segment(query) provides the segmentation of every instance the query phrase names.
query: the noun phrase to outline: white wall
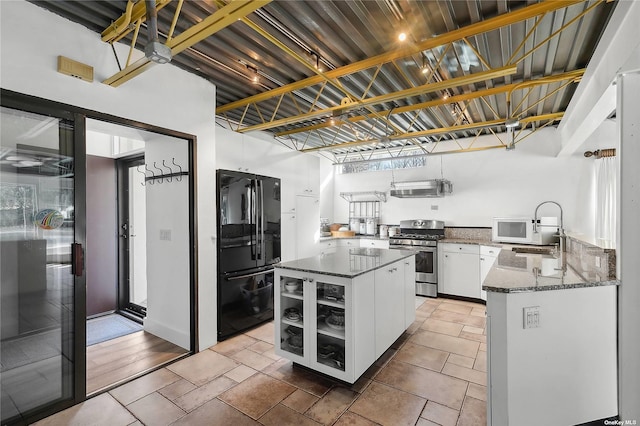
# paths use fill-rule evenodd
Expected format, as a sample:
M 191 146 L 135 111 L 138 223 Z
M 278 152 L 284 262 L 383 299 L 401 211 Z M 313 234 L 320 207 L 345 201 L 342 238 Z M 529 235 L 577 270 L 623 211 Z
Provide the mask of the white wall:
M 118 71 L 110 46 L 102 42 L 98 34 L 22 0 L 0 2 L 0 49 L 1 55 L 0 84 L 3 88 L 98 111 L 190 134 L 197 135 L 198 217 L 203 218 L 214 217 L 215 170 L 213 166 L 215 159 L 215 87 L 205 80 L 182 71 L 170 64 L 154 67 L 118 88 L 106 86 L 100 82 Z M 207 220 L 200 220 L 198 228 L 199 328 L 200 348 L 205 348 L 216 342 L 215 246 L 212 238 L 215 233 L 215 224 Z M 58 54 L 94 66 L 95 81 L 91 84 L 56 72 Z M 189 333 L 189 323 L 182 314 L 190 309 L 181 297 L 172 308 L 174 329 L 183 336 Z M 188 281 L 172 281 L 167 273 L 158 285 L 188 294 Z M 123 61 L 128 51 L 128 46 L 117 45 L 119 56 Z M 187 259 L 188 252 L 181 250 L 172 254 L 174 259 Z M 152 266 L 169 270 L 173 265 L 164 263 Z M 157 208 L 173 208 L 163 201 Z
M 185 290 L 184 283 L 189 283 L 189 258 L 185 255 L 190 252 L 189 235 L 189 204 L 188 179 L 184 178 L 180 181 L 174 177 L 170 183 L 165 178 L 147 182 L 145 186 L 146 198 L 147 276 L 147 315 L 144 322 L 145 330 L 181 346 L 189 349 L 189 329 L 184 329 L 183 324 L 189 324 L 190 312 L 189 308 L 190 304 L 189 292 Z M 181 165 L 184 171 L 188 171 L 188 141 L 162 135 L 158 135 L 155 139 L 145 141 L 145 162 L 150 170 L 155 171 L 154 163 L 161 164 L 163 160 L 171 161 L 174 157 L 176 163 Z M 171 235 L 169 240 L 161 238 L 161 233 Z
M 463 226 L 490 227 L 492 218 L 499 216 L 533 216 L 535 208 L 541 201 L 552 200 L 559 202 L 564 210 L 565 228 L 575 232 L 593 234 L 593 216 L 585 211 L 585 206 L 590 205 L 592 188 L 592 160 L 584 158 L 581 154 L 562 158 L 555 157 L 560 144 L 554 129 L 542 129 L 518 144 L 515 150 L 495 149 L 457 154 L 437 155 L 428 158 L 426 167 L 410 169 L 349 174 L 339 174 L 335 175 L 334 221 L 346 223 L 348 219 L 348 203 L 338 197 L 340 192 L 376 190 L 388 192 L 392 181 L 402 181 L 421 180 L 441 177 L 441 162 L 443 178 L 453 181 L 453 193 L 442 198 L 428 198 L 404 199 L 389 197 L 387 202 L 381 204 L 381 223 L 396 224 L 403 219 L 425 218 L 443 220 L 447 226 Z M 556 207 L 541 207 L 539 214 L 560 215 Z
M 621 140 L 620 181 L 618 199 L 619 222 L 617 243 L 618 259 L 618 276 L 622 282 L 619 288 L 618 297 L 619 316 L 618 320 L 619 376 L 619 413 L 622 420 L 640 420 L 640 372 L 640 314 L 640 287 L 637 280 L 640 275 L 640 223 L 637 219 L 640 215 L 640 171 L 637 162 L 640 157 L 640 118 L 638 114 L 640 103 L 638 96 L 640 89 L 640 71 L 624 73 L 618 77 L 618 104 Z
M 492 425 L 536 426 L 541 425 L 574 425 L 617 415 L 616 312 L 616 286 L 603 286 L 561 290 L 509 293 L 488 292 L 487 308 L 489 329 L 487 338 L 489 347 L 488 357 L 490 378 L 489 387 Z M 540 328 L 523 329 L 523 311 L 524 307 L 538 307 Z

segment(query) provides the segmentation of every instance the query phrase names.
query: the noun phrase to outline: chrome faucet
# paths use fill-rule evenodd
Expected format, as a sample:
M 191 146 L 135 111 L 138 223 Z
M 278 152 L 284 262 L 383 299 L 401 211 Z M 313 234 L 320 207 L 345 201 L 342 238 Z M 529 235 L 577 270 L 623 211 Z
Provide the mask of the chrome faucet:
M 560 204 L 554 201 L 544 201 L 537 206 L 535 210 L 534 215 L 533 232 L 538 234 L 538 226 L 549 226 L 547 225 L 538 225 L 538 209 L 543 205 L 547 203 L 551 203 L 557 205 L 560 210 L 560 227 L 558 231 L 559 243 L 560 247 L 559 248 L 561 256 L 565 250 L 565 241 L 566 235 L 564 231 L 563 220 L 563 210 Z

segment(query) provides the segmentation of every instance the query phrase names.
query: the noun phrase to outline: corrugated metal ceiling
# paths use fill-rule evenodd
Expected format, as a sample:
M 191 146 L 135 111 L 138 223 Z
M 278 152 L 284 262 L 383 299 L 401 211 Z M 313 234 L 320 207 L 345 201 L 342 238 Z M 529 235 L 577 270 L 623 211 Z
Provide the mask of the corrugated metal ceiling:
M 509 114 L 507 102 L 510 91 L 512 117 L 520 120 L 519 129 L 533 129 L 557 124 L 573 95 L 582 70 L 587 66 L 616 2 L 598 0 L 542 2 L 554 9 L 519 21 L 508 17 L 541 5 L 538 1 L 451 0 L 425 1 L 405 0 L 265 1 L 262 7 L 173 57 L 172 64 L 210 80 L 217 88 L 218 122 L 240 132 L 255 129 L 269 130 L 296 149 L 323 150 L 345 160 L 351 153 L 400 152 L 430 152 L 439 141 L 511 132 L 504 125 Z M 100 33 L 124 13 L 127 1 L 32 1 L 36 4 Z M 221 0 L 187 1 L 181 6 L 174 37 L 226 6 Z M 179 1 L 174 0 L 157 12 L 161 42 L 168 33 Z M 147 37 L 143 28 L 135 46 L 143 50 Z M 579 72 L 541 84 L 543 79 L 573 71 Z M 484 22 L 492 25 L 465 34 L 465 30 Z M 401 31 L 408 35 L 404 43 L 397 39 Z M 464 37 L 447 37 L 457 31 Z M 444 40 L 432 47 L 430 40 Z M 122 41 L 131 42 L 131 33 Z M 319 75 L 317 81 L 303 84 Z M 504 71 L 511 64 L 516 70 Z M 281 92 L 265 95 L 279 88 Z

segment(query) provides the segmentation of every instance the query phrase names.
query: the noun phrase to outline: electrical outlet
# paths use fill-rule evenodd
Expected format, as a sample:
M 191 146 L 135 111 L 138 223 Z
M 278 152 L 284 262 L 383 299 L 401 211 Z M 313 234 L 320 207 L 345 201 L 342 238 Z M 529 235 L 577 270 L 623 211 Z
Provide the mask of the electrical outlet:
M 162 229 L 160 231 L 160 240 L 167 241 L 171 241 L 171 231 L 172 230 Z
M 434 210 L 438 210 L 439 206 L 437 205 L 431 205 L 431 210 L 436 211 Z
M 540 311 L 539 306 L 534 306 L 530 307 L 523 307 L 523 329 L 534 328 L 540 328 Z
M 601 260 L 599 256 L 596 256 L 595 259 L 595 266 L 596 268 L 600 268 L 601 266 Z

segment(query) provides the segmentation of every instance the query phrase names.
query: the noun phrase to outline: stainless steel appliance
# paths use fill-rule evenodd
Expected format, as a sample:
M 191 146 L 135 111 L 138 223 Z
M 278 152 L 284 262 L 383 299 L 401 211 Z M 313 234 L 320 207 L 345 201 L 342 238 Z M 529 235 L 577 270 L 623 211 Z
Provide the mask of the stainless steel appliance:
M 280 179 L 226 170 L 217 170 L 217 228 L 218 242 L 217 246 L 218 288 L 218 340 L 223 339 L 261 323 L 273 319 L 273 285 L 274 279 L 273 264 L 280 261 L 281 252 L 280 229 Z
M 431 297 L 437 297 L 437 240 L 444 238 L 444 222 L 435 220 L 404 220 L 400 222 L 400 233 L 389 237 L 390 248 L 408 249 L 416 251 L 416 294 Z

